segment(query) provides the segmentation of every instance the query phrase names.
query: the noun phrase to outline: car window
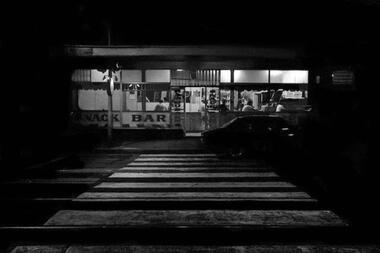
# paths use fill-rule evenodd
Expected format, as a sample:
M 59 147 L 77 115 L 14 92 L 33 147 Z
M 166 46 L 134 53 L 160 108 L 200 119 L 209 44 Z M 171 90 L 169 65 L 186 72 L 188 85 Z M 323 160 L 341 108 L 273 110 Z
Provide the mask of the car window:
M 261 132 L 265 131 L 265 128 L 266 124 L 264 123 L 262 118 L 256 117 L 249 117 L 245 118 L 242 118 L 240 127 L 245 129 L 244 130 L 244 131 L 253 132 Z
M 244 117 L 240 118 L 236 118 L 225 124 L 221 127 L 227 128 L 233 131 L 238 131 L 240 132 L 245 131 L 259 133 L 267 133 L 270 131 L 278 131 L 282 128 L 284 127 L 288 127 L 288 125 L 285 120 L 281 118 L 269 117 Z
M 235 118 L 231 120 L 222 125 L 221 128 L 225 128 L 230 126 L 234 124 L 237 120 L 239 118 Z
M 228 124 L 227 125 L 226 127 L 231 130 L 234 131 L 240 131 L 238 132 L 247 131 L 249 129 L 249 125 L 246 119 L 244 118 L 236 118 Z
M 253 126 L 251 128 L 258 132 L 264 132 L 273 131 L 271 130 L 277 131 L 281 128 L 285 127 L 289 127 L 288 126 L 285 120 L 281 118 L 269 117 L 252 117 L 248 119 L 249 123 Z

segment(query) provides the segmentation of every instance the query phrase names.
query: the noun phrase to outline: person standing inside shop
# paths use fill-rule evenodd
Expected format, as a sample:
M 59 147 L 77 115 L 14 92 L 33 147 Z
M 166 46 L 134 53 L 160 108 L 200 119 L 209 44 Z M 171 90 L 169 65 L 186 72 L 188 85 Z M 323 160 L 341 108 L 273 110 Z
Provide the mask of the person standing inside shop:
M 209 127 L 209 117 L 208 112 L 206 108 L 206 101 L 204 100 L 202 100 L 202 102 L 200 106 L 199 111 L 201 113 L 201 117 L 202 125 L 204 126 L 204 130 L 207 130 Z
M 242 109 L 243 112 L 246 112 L 255 111 L 254 106 L 253 108 L 252 103 L 253 105 L 252 100 L 245 98 L 243 100 L 243 105 L 244 105 Z
M 222 102 L 220 106 L 220 112 L 223 113 L 227 112 L 228 110 L 226 103 L 226 100 L 222 100 Z
M 285 105 L 283 105 L 279 103 L 278 103 L 276 107 L 276 112 L 282 112 L 286 110 L 287 109 L 283 106 Z

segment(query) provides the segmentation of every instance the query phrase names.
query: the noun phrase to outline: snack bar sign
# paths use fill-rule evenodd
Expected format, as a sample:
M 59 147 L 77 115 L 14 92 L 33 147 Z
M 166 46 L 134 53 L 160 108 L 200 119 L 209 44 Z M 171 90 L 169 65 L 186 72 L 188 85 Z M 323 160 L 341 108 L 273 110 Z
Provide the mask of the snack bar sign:
M 168 127 L 170 124 L 170 113 L 155 113 L 141 112 L 138 112 L 134 113 L 123 113 L 122 118 L 122 123 L 123 125 L 127 125 L 130 127 L 147 127 L 151 126 Z
M 165 128 L 170 127 L 170 113 L 160 112 L 123 112 L 122 114 L 113 112 L 115 113 L 112 114 L 114 127 L 141 128 L 150 127 L 154 127 Z M 82 125 L 95 125 L 101 127 L 105 127 L 108 122 L 108 116 L 107 112 L 78 112 L 73 115 L 73 121 Z
M 102 127 L 107 125 L 108 121 L 108 113 L 106 112 L 78 112 L 73 115 L 73 121 L 82 125 L 95 125 L 100 126 Z M 112 113 L 113 121 L 114 126 L 120 127 L 121 125 L 120 114 L 118 113 Z

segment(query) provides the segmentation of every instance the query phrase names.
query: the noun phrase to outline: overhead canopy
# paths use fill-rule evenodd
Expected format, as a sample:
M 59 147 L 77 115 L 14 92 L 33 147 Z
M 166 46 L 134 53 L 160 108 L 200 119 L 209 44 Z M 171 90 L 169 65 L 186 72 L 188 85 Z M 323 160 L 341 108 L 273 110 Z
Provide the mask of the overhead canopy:
M 70 45 L 65 47 L 65 56 L 82 57 L 133 57 L 156 56 L 160 56 L 164 57 L 171 56 L 188 56 L 211 57 L 220 57 L 263 58 L 293 59 L 300 55 L 300 52 L 295 50 L 278 48 L 262 48 L 243 46 L 109 46 L 72 46 Z

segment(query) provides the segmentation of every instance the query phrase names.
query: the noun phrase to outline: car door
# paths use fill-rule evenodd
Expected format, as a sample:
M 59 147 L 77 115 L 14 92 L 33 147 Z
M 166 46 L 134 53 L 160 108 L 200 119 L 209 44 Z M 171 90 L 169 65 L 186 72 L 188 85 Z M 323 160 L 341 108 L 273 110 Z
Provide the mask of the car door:
M 230 125 L 229 125 L 227 134 L 230 135 L 227 137 L 231 143 L 236 144 L 246 144 L 248 139 L 250 138 L 251 131 L 251 127 L 248 121 L 244 118 L 239 118 Z

